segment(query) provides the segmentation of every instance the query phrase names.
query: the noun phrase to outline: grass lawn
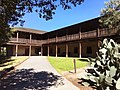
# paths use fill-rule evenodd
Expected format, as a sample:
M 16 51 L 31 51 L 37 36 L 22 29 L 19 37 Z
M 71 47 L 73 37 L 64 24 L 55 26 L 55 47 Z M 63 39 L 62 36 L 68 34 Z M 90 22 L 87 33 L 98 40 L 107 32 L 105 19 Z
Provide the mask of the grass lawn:
M 77 68 L 81 68 L 87 66 L 88 62 L 86 60 L 88 59 L 85 59 L 81 58 L 83 59 L 77 58 L 73 58 L 59 57 L 48 57 L 48 59 L 51 64 L 57 71 L 61 73 L 61 72 L 66 71 L 73 70 L 74 68 L 73 59 L 76 59 L 76 66 Z
M 5 61 L 4 63 L 0 64 L 0 71 L 6 68 L 8 68 L 12 66 L 15 66 L 22 62 L 28 58 L 28 56 L 20 56 L 16 57 L 12 57 L 6 60 Z

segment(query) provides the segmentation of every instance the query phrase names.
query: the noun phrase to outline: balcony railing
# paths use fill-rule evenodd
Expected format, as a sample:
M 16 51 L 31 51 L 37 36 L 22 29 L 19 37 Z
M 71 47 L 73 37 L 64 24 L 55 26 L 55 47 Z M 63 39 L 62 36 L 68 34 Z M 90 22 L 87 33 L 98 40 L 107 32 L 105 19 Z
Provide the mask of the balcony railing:
M 57 37 L 57 40 L 55 41 L 59 42 L 66 41 L 66 36 L 61 36 L 63 37 Z
M 117 33 L 117 29 L 108 30 L 104 29 L 100 29 L 102 30 L 99 30 L 99 36 L 107 36 L 112 35 Z
M 48 39 L 44 40 L 33 40 L 33 38 L 30 42 L 30 39 L 28 39 L 18 38 L 18 40 L 17 42 L 17 38 L 11 38 L 10 41 L 11 42 L 23 43 L 28 44 L 34 44 L 39 45 L 51 43 L 61 42 L 70 41 L 83 39 L 92 38 L 101 37 L 106 36 L 113 35 L 118 31 L 115 29 L 109 32 L 108 30 L 104 29 L 98 29 L 100 30 L 95 30 L 86 32 L 82 32 L 80 35 L 80 33 L 76 34 L 68 35 L 55 38 Z
M 76 40 L 79 39 L 79 34 L 75 34 L 71 35 L 68 35 L 67 38 L 68 41 L 72 40 Z
M 85 32 L 81 33 L 81 37 L 82 39 L 87 38 L 92 38 L 97 36 L 97 31 L 95 30 L 93 31 Z
M 10 41 L 8 42 L 12 43 L 10 42 L 14 43 L 27 44 L 34 44 L 41 45 L 42 44 L 42 40 L 33 40 L 21 38 L 20 39 L 19 37 L 17 42 L 17 38 L 10 38 Z
M 56 38 L 52 38 L 48 40 L 44 40 L 48 42 L 47 43 L 51 43 L 60 42 L 69 41 L 83 39 L 92 38 L 101 37 L 105 36 L 112 35 L 116 34 L 117 30 L 115 29 L 109 32 L 108 30 L 104 29 L 98 29 L 100 30 L 95 30 L 86 32 L 82 32 L 80 36 L 79 32 L 78 34 L 74 34 L 65 36 L 58 37 Z M 46 44 L 45 42 L 42 43 Z

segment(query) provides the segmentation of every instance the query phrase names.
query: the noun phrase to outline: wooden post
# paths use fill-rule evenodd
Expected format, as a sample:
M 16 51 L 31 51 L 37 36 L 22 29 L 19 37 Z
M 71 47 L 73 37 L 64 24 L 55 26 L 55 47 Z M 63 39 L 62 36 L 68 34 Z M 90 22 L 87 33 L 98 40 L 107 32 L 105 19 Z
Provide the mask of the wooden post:
M 19 34 L 17 31 L 17 35 L 16 39 L 17 37 L 17 41 L 18 43 Z
M 15 55 L 17 58 L 18 50 L 18 45 L 16 45 L 16 51 Z
M 58 51 L 57 48 L 57 44 L 56 46 L 56 58 L 57 56 Z
M 1 54 L 1 45 L 0 47 L 0 56 Z
M 30 34 L 30 44 L 32 39 L 32 34 Z
M 81 27 L 79 30 L 79 39 L 81 39 Z
M 56 34 L 56 44 L 58 40 L 57 39 L 57 31 Z
M 66 57 L 68 57 L 68 44 L 66 44 Z
M 41 56 L 43 56 L 43 48 L 41 44 Z
M 29 47 L 29 56 L 31 56 L 31 44 Z
M 76 60 L 74 58 L 74 73 L 76 73 Z
M 48 57 L 49 55 L 49 44 L 48 46 Z
M 97 34 L 96 34 L 98 38 L 100 36 L 100 32 L 98 27 L 97 32 Z
M 79 58 L 81 58 L 81 42 L 79 42 Z

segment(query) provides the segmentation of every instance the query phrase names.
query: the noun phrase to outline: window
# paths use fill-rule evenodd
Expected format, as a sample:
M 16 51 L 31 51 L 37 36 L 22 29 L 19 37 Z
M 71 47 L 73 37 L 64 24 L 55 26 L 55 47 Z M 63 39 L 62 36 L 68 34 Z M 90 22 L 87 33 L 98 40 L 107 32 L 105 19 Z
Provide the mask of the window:
M 92 47 L 87 47 L 87 49 L 86 53 L 88 54 L 92 54 Z
M 76 47 L 74 47 L 74 53 L 78 53 L 78 48 Z

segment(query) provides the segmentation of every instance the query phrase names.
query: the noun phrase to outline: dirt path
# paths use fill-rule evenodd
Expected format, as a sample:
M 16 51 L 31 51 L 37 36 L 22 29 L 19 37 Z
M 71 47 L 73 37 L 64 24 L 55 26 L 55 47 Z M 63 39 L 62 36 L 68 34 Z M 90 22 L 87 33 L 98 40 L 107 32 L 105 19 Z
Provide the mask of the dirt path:
M 87 87 L 83 86 L 80 84 L 81 82 L 80 78 L 84 75 L 85 69 L 86 68 L 80 68 L 82 69 L 77 69 L 77 72 L 75 74 L 73 70 L 71 71 L 67 71 L 62 73 L 62 77 L 63 76 L 71 82 L 81 90 L 94 90 L 90 87 Z

